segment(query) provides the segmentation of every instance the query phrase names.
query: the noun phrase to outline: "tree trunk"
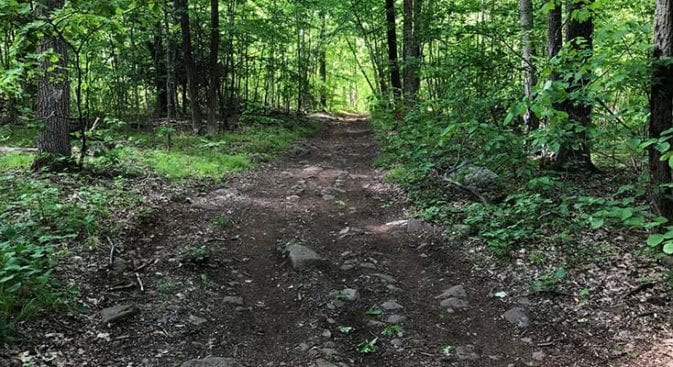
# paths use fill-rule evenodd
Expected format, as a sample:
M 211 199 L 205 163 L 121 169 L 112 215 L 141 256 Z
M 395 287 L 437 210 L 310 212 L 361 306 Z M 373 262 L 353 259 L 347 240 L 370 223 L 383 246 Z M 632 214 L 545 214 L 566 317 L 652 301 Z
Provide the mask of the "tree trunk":
M 572 132 L 571 142 L 564 138 L 554 163 L 556 169 L 567 169 L 567 164 L 572 162 L 579 164 L 579 168 L 586 169 L 592 171 L 597 171 L 591 160 L 591 155 L 588 140 L 587 130 L 591 122 L 592 104 L 582 99 L 584 95 L 583 90 L 589 82 L 588 71 L 578 78 L 571 80 L 568 90 L 568 95 L 582 95 L 576 100 L 567 100 L 564 104 L 564 109 L 570 121 L 583 127 L 582 132 Z M 591 5 L 594 0 L 568 0 L 568 21 L 566 37 L 570 47 L 574 52 L 576 58 L 574 62 L 579 65 L 586 65 L 590 63 L 593 50 L 593 33 L 594 29 Z M 589 18 L 578 19 L 577 14 L 580 10 L 589 12 Z
M 211 0 L 211 24 L 210 45 L 209 68 L 210 77 L 208 93 L 208 119 L 207 126 L 209 135 L 214 137 L 218 132 L 218 124 L 216 119 L 217 99 L 217 93 L 219 85 L 218 55 L 220 38 L 219 33 L 219 0 Z
M 387 34 L 387 38 L 389 69 L 389 73 L 391 82 L 391 86 L 393 90 L 394 99 L 399 99 L 402 89 L 401 76 L 398 61 L 398 57 L 396 25 L 395 0 L 386 0 L 386 12 Z
M 649 136 L 653 139 L 661 138 L 661 133 L 673 127 L 673 67 L 668 61 L 673 55 L 673 0 L 656 0 L 654 39 L 653 66 L 650 107 L 651 107 L 651 114 L 649 126 Z M 662 216 L 673 219 L 673 189 L 664 186 L 673 183 L 671 168 L 667 160 L 660 160 L 662 153 L 657 150 L 655 145 L 649 148 L 649 160 L 651 180 L 652 197 L 656 209 Z
M 188 0 L 175 0 L 175 10 L 179 16 L 182 35 L 183 60 L 186 74 L 187 84 L 189 92 L 189 98 L 192 121 L 192 127 L 195 133 L 201 133 L 201 117 L 198 104 L 198 97 L 196 76 L 192 48 L 190 25 L 188 5 Z
M 421 20 L 420 15 L 422 4 L 422 0 L 404 0 L 404 12 L 403 37 L 404 43 L 403 47 L 404 63 L 404 98 L 406 107 L 412 107 L 415 103 L 420 85 L 419 68 L 420 70 L 420 24 Z
M 524 82 L 524 93 L 530 102 L 533 98 L 533 89 L 537 82 L 536 70 L 532 56 L 532 41 L 533 17 L 532 0 L 519 0 L 520 16 L 520 23 L 522 30 L 522 52 L 523 66 L 525 71 Z M 529 108 L 524 116 L 524 122 L 527 130 L 529 131 L 537 129 L 539 125 L 537 117 Z
M 153 41 L 148 44 L 152 57 L 155 70 L 154 78 L 156 93 L 156 98 L 155 115 L 158 117 L 165 116 L 167 112 L 168 99 L 167 88 L 167 73 L 165 52 L 162 31 L 162 25 L 158 22 L 155 27 L 155 32 Z
M 71 154 L 71 150 L 69 130 L 69 101 L 70 95 L 68 73 L 67 45 L 62 36 L 50 29 L 40 42 L 38 48 L 38 55 L 47 52 L 53 52 L 58 56 L 58 60 L 54 63 L 50 61 L 50 57 L 43 57 L 39 67 L 43 74 L 38 78 L 37 105 L 36 117 L 46 125 L 40 131 L 37 138 L 37 157 L 33 163 L 33 168 L 38 170 L 48 165 L 53 169 L 66 166 L 62 160 L 69 158 Z M 47 0 L 37 5 L 36 10 L 37 17 L 47 17 L 64 6 L 64 0 Z
M 326 27 L 326 16 L 324 12 L 321 15 L 320 41 L 318 55 L 319 63 L 320 87 L 320 107 L 323 111 L 327 111 L 327 70 L 326 41 L 325 37 Z
M 547 54 L 550 60 L 558 55 L 563 45 L 562 30 L 563 25 L 562 18 L 562 7 L 560 3 L 556 3 L 555 7 L 549 11 L 547 20 L 548 24 L 547 35 Z M 555 72 L 552 76 L 552 80 L 557 80 L 557 75 Z M 553 2 L 557 0 L 549 0 Z

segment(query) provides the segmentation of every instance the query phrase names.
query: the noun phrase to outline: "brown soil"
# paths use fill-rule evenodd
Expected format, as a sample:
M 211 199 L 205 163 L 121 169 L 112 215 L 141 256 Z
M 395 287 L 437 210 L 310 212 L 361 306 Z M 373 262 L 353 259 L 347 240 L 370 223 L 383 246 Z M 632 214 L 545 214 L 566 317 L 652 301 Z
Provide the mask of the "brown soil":
M 176 366 L 187 360 L 209 356 L 233 357 L 246 366 L 314 366 L 319 359 L 352 366 L 597 366 L 605 364 L 571 339 L 562 338 L 554 324 L 545 321 L 548 316 L 531 313 L 531 327 L 519 330 L 501 317 L 506 310 L 526 300 L 494 297 L 492 293 L 507 290 L 487 273 L 476 270 L 437 228 L 417 222 L 409 228 L 393 223 L 407 218 L 405 197 L 395 186 L 382 181 L 382 172 L 373 167 L 378 147 L 366 121 L 345 117 L 326 122 L 318 135 L 287 156 L 254 172 L 232 176 L 222 189 L 210 188 L 178 202 L 165 198 L 152 219 L 125 238 L 117 239 L 117 275 L 107 269 L 107 251 L 100 251 L 96 263 L 83 261 L 75 278 L 87 309 L 83 314 L 46 318 L 27 340 L 4 351 L 9 365 L 19 365 L 22 358 L 38 365 L 81 366 Z M 298 242 L 312 248 L 328 261 L 322 266 L 295 272 L 281 251 L 285 245 Z M 467 309 L 450 313 L 440 307 L 437 296 L 453 285 L 464 285 L 469 303 Z M 99 314 L 102 308 L 129 302 L 138 305 L 140 314 L 111 325 L 103 325 Z M 407 316 L 401 335 L 381 335 L 391 314 Z M 405 308 L 369 316 L 367 311 L 393 299 Z M 343 301 L 331 291 L 346 288 L 358 289 L 359 300 Z M 378 337 L 374 353 L 359 353 L 358 344 Z M 243 306 L 223 302 L 227 296 L 243 297 Z M 201 245 L 207 249 L 207 258 L 199 262 Z M 111 291 L 111 286 L 127 284 L 132 288 Z M 348 335 L 339 331 L 341 326 L 353 328 Z M 144 292 L 137 285 L 138 278 L 143 282 Z M 150 262 L 136 273 L 134 269 Z

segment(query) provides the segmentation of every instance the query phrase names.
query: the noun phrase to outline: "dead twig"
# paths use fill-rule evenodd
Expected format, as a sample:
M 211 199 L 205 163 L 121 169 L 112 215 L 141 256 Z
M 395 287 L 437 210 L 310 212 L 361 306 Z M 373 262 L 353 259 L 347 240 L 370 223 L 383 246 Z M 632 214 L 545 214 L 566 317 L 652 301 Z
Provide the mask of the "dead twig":
M 462 184 L 454 180 L 453 180 L 446 175 L 445 175 L 441 177 L 443 181 L 448 183 L 472 195 L 479 200 L 482 204 L 487 206 L 491 204 L 488 199 L 487 199 L 476 190 Z
M 110 245 L 110 249 L 109 258 L 108 267 L 111 268 L 113 267 L 114 260 L 115 246 L 114 244 L 109 237 L 106 237 L 107 240 Z
M 134 287 L 134 284 L 132 283 L 127 283 L 129 284 L 125 284 L 111 287 L 107 288 L 108 291 L 117 291 L 129 289 Z
M 148 261 L 142 264 L 134 269 L 134 272 L 138 272 L 150 265 L 156 264 L 159 260 L 157 259 L 153 259 L 155 260 Z
M 625 298 L 629 298 L 643 291 L 653 288 L 657 284 L 653 282 L 649 282 L 641 284 L 627 293 L 624 297 Z
M 141 292 L 144 292 L 144 286 L 141 278 L 138 272 L 135 272 L 135 276 Z

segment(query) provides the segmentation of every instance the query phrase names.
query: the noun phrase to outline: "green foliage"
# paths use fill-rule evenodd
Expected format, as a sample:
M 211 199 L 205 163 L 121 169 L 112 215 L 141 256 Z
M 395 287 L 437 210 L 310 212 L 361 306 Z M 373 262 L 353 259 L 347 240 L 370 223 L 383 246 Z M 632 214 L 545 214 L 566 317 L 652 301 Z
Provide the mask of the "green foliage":
M 378 348 L 377 346 L 378 338 L 374 338 L 361 343 L 357 346 L 357 350 L 359 353 L 366 354 L 370 354 L 376 352 Z
M 113 227 L 105 228 L 101 225 L 108 217 L 112 207 L 139 205 L 139 201 L 123 187 L 107 188 L 90 184 L 84 177 L 61 175 L 36 178 L 16 173 L 0 175 L 0 340 L 11 337 L 16 324 L 44 310 L 63 307 L 68 297 L 63 286 L 59 285 L 51 275 L 51 269 L 57 259 L 56 254 L 64 244 L 74 242 L 85 248 L 96 247 L 98 239 L 104 231 L 110 231 Z
M 210 255 L 210 251 L 206 245 L 191 245 L 184 248 L 182 254 L 182 258 L 184 262 L 194 265 L 201 265 L 205 263 L 209 259 Z
M 225 215 L 219 215 L 211 221 L 211 226 L 212 226 L 219 229 L 225 229 L 229 228 L 232 224 L 231 218 Z
M 560 283 L 565 279 L 567 275 L 567 271 L 563 268 L 558 268 L 552 272 L 546 273 L 538 277 L 531 285 L 532 290 L 537 293 L 545 292 L 550 293 L 558 293 L 560 290 Z

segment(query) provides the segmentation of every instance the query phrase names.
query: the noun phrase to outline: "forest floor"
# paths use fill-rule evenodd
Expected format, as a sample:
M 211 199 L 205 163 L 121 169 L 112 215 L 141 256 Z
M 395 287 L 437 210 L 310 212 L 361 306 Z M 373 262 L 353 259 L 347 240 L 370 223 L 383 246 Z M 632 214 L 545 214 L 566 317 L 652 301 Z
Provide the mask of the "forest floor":
M 365 118 L 323 118 L 325 122 L 317 134 L 281 158 L 252 172 L 233 174 L 220 186 L 187 191 L 180 201 L 159 192 L 155 214 L 120 238 L 110 239 L 116 250 L 102 248 L 89 258 L 74 256 L 60 270 L 76 281 L 86 313 L 55 314 L 32 325 L 34 337 L 0 351 L 0 365 L 107 366 L 543 366 L 672 366 L 666 339 L 654 348 L 653 363 L 619 354 L 612 361 L 583 345 L 589 337 L 593 345 L 613 343 L 598 332 L 569 337 L 553 314 L 537 313 L 526 295 L 518 296 L 496 277 L 473 264 L 458 241 L 447 239 L 442 229 L 413 218 L 403 192 L 383 179 L 384 172 L 374 167 L 378 146 Z M 320 261 L 304 247 L 317 252 Z

